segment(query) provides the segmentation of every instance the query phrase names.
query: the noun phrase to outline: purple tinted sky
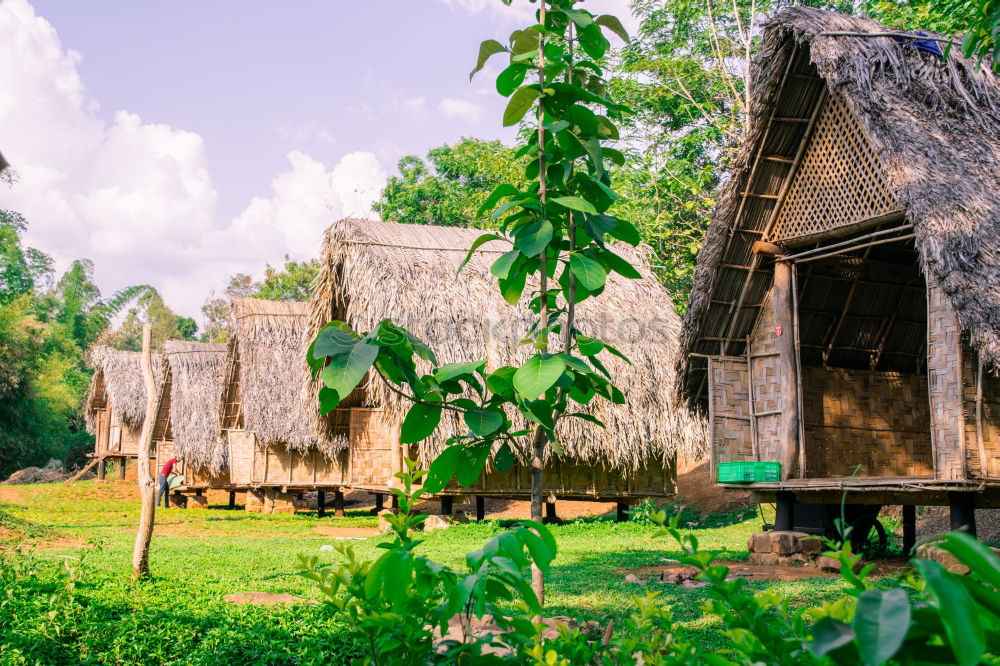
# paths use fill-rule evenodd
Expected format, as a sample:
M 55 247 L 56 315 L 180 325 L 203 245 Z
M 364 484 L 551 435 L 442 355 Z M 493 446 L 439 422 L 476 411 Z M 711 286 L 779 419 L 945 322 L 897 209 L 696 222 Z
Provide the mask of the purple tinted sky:
M 220 214 L 235 216 L 253 195 L 264 193 L 289 150 L 301 149 L 329 164 L 352 150 L 374 151 L 388 171 L 399 157 L 467 136 L 511 138 L 499 125 L 500 98 L 487 94 L 490 76 L 470 84 L 467 76 L 481 40 L 506 34 L 513 25 L 493 7 L 473 13 L 461 5 L 422 0 L 254 2 L 226 0 L 172 0 L 168 2 L 34 0 L 35 11 L 54 25 L 65 48 L 77 50 L 84 58 L 78 67 L 89 96 L 100 102 L 99 115 L 109 121 L 116 110 L 127 109 L 149 123 L 161 123 L 195 132 L 205 138 L 209 165 L 220 196 Z M 480 118 L 444 118 L 435 108 L 441 99 L 465 97 L 485 107 Z M 403 105 L 402 99 L 425 98 L 426 112 L 417 114 Z

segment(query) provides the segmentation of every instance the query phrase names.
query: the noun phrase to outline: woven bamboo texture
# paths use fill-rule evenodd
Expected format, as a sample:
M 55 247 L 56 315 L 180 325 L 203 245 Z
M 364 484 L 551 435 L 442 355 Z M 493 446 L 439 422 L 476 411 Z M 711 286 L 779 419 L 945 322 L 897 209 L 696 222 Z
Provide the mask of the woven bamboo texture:
M 373 485 L 386 486 L 392 483 L 396 468 L 394 459 L 399 447 L 394 439 L 395 430 L 383 421 L 379 410 L 353 407 L 350 411 L 350 482 L 354 485 Z
M 961 333 L 957 316 L 942 289 L 936 284 L 928 282 L 928 383 L 932 425 L 932 437 L 936 476 L 940 479 L 953 480 L 965 478 L 965 421 L 963 399 L 962 356 Z
M 896 211 L 901 207 L 893 196 L 885 172 L 871 143 L 840 94 L 830 95 L 819 117 L 814 134 L 792 183 L 771 235 L 773 240 L 784 240 L 803 237 L 849 225 Z
M 100 408 L 95 410 L 94 418 L 95 426 L 95 452 L 99 455 L 107 452 L 109 448 L 110 428 L 110 418 L 107 408 Z
M 826 478 L 852 475 L 860 465 L 860 477 L 913 477 L 934 475 L 926 379 L 922 376 L 887 372 L 835 368 L 803 367 L 803 414 L 806 445 L 807 477 Z
M 987 370 L 982 371 L 982 413 L 977 420 L 977 384 L 979 380 L 979 369 L 977 365 L 977 355 L 963 338 L 962 365 L 966 467 L 970 478 L 1000 478 L 1000 377 L 995 377 Z M 980 427 L 986 462 L 986 470 L 980 461 L 979 432 Z
M 655 461 L 631 473 L 606 468 L 601 465 L 588 465 L 552 459 L 545 466 L 542 479 L 543 493 L 566 498 L 626 498 L 667 497 L 675 494 L 674 470 Z M 484 471 L 477 482 L 469 487 L 463 488 L 453 481 L 447 489 L 454 492 L 495 496 L 527 496 L 531 487 L 531 472 L 527 466 L 516 465 L 507 472 Z
M 752 385 L 754 429 L 751 434 L 755 436 L 756 441 L 757 459 L 764 461 L 780 461 L 781 428 L 781 393 L 784 388 L 794 391 L 794 387 L 781 387 L 782 360 L 777 352 L 775 323 L 772 298 L 767 297 L 762 300 L 762 311 L 754 331 L 749 348 L 750 360 L 750 380 Z M 791 330 L 783 333 L 790 336 Z
M 230 481 L 231 485 L 243 486 L 250 485 L 253 475 L 255 440 L 253 434 L 242 430 L 230 430 L 226 432 L 228 446 Z
M 749 396 L 749 381 L 746 361 L 742 359 L 728 358 L 712 358 L 709 365 L 710 423 L 712 436 L 713 458 L 716 462 L 755 460 L 751 435 L 751 426 Z
M 327 460 L 323 454 L 318 451 L 301 452 L 288 450 L 286 446 L 280 443 L 264 446 L 258 443 L 253 448 L 254 453 L 252 485 L 285 486 L 338 486 L 346 483 L 346 456 L 342 455 L 333 460 Z

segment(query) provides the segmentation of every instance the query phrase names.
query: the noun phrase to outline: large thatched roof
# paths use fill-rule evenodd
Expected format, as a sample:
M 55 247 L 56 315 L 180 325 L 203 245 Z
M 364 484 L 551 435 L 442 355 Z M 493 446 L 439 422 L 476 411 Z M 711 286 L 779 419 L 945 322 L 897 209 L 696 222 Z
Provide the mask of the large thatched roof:
M 504 301 L 489 267 L 507 245 L 499 240 L 484 246 L 456 278 L 456 269 L 481 230 L 344 219 L 332 225 L 325 235 L 310 327 L 313 333 L 325 323 L 338 318 L 360 331 L 371 330 L 383 317 L 405 326 L 431 345 L 441 363 L 487 359 L 487 369 L 521 362 L 531 351 L 520 343 L 533 317 L 524 304 L 514 309 Z M 629 401 L 623 407 L 595 399 L 593 413 L 607 424 L 607 430 L 579 419 L 567 419 L 561 424 L 563 445 L 570 457 L 631 469 L 652 458 L 668 458 L 678 451 L 701 448 L 706 436 L 703 421 L 693 418 L 675 398 L 674 387 L 680 320 L 672 308 L 670 296 L 632 247 L 615 248 L 636 263 L 644 278 L 631 281 L 612 274 L 602 296 L 581 303 L 579 328 L 614 345 L 633 361 L 631 366 L 612 357 L 603 360 Z M 366 383 L 362 401 L 369 406 L 385 408 L 390 419 L 399 421 L 411 404 L 375 380 Z M 422 443 L 421 455 L 425 460 L 442 446 L 446 437 L 467 429 L 448 413 L 437 436 Z
M 139 352 L 121 351 L 103 345 L 93 347 L 89 354 L 90 362 L 95 370 L 85 401 L 85 421 L 88 432 L 94 433 L 94 410 L 96 402 L 106 398 L 112 410 L 125 425 L 134 429 L 141 428 L 145 417 L 146 407 L 146 393 L 142 375 Z M 157 386 L 162 382 L 162 359 L 160 355 L 153 354 L 153 367 Z
M 347 446 L 342 437 L 335 441 L 318 434 L 318 413 L 314 403 L 304 398 L 303 386 L 309 373 L 305 355 L 308 344 L 306 337 L 309 307 L 308 303 L 270 301 L 250 298 L 235 298 L 232 303 L 228 357 L 230 363 L 238 357 L 238 388 L 244 428 L 255 433 L 259 441 L 266 444 L 283 442 L 291 450 L 301 451 L 317 448 L 329 456 Z
M 943 63 L 940 57 L 914 47 L 912 41 L 869 35 L 888 31 L 872 21 L 817 9 L 798 7 L 779 13 L 766 25 L 753 66 L 749 132 L 728 181 L 724 185 L 699 261 L 682 337 L 687 353 L 719 354 L 721 337 L 737 341 L 732 352 L 753 327 L 757 312 L 749 307 L 770 289 L 771 271 L 762 271 L 746 278 L 752 266 L 750 246 L 766 228 L 774 195 L 740 205 L 746 193 L 770 174 L 780 186 L 781 159 L 753 171 L 758 153 L 771 152 L 792 155 L 805 126 L 787 122 L 780 131 L 767 133 L 770 119 L 807 115 L 827 93 L 844 101 L 872 144 L 890 193 L 913 228 L 923 274 L 943 287 L 972 343 L 986 362 L 1000 363 L 1000 84 L 987 65 L 978 71 L 974 62 L 960 58 L 956 47 Z M 845 174 L 833 173 L 831 180 L 840 180 Z
M 172 437 L 174 454 L 181 458 L 189 465 L 216 474 L 224 470 L 226 465 L 226 450 L 219 435 L 219 421 L 227 346 L 223 344 L 216 344 L 170 340 L 165 343 L 164 354 L 166 369 L 158 413 L 162 413 L 169 405 L 169 426 Z M 164 438 L 167 425 L 158 422 L 154 432 L 154 440 Z

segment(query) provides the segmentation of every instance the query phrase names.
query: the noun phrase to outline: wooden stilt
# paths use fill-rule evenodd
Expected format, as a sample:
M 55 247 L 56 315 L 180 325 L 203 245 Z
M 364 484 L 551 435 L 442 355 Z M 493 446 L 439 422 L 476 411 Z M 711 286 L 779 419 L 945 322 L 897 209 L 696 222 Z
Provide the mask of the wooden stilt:
M 790 531 L 794 530 L 794 512 L 795 496 L 793 492 L 785 491 L 780 491 L 776 493 L 776 515 L 774 527 L 775 531 Z
M 334 492 L 334 515 L 337 517 L 344 517 L 345 511 L 345 505 L 344 494 L 340 489 Z
M 118 472 L 118 480 L 124 481 L 126 477 L 126 469 L 127 459 L 122 458 L 117 462 Z
M 483 521 L 485 517 L 485 498 L 481 496 L 476 496 L 475 499 L 476 521 Z
M 449 496 L 442 496 L 440 500 L 440 507 L 441 505 L 440 514 L 443 515 L 452 515 L 453 511 L 453 497 Z
M 975 514 L 975 494 L 970 492 L 949 492 L 949 497 L 951 529 L 957 531 L 959 530 L 964 531 L 974 537 L 977 537 Z
M 319 490 L 317 493 L 318 517 L 321 518 L 325 517 L 325 491 Z
M 399 509 L 399 503 L 398 498 L 394 493 L 391 497 L 390 508 L 393 513 L 398 513 Z
M 229 500 L 228 509 L 232 510 L 236 509 L 236 491 L 229 491 Z
M 556 503 L 553 501 L 545 503 L 545 515 L 542 523 L 549 524 L 558 522 L 558 519 L 556 511 Z
M 629 504 L 625 502 L 616 502 L 616 522 L 628 522 L 628 516 Z
M 913 505 L 904 505 L 902 508 L 902 519 L 903 533 L 902 548 L 904 556 L 909 557 L 911 554 L 916 544 L 916 507 Z
M 106 477 L 106 462 L 103 458 L 98 461 L 97 466 L 97 479 L 103 481 Z

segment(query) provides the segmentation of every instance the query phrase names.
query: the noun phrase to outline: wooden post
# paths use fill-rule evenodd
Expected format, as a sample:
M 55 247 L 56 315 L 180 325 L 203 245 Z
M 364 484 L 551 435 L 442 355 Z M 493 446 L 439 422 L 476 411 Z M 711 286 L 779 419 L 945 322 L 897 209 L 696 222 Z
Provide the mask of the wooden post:
M 453 496 L 442 496 L 440 499 L 440 515 L 452 515 L 453 511 Z
M 372 510 L 374 514 L 377 514 L 383 510 L 384 510 L 384 496 L 381 494 L 374 494 L 375 506 L 373 510 Z
M 335 517 L 344 517 L 345 509 L 344 493 L 338 489 L 334 494 L 334 513 Z
M 399 513 L 399 502 L 398 498 L 395 494 L 391 494 L 391 499 L 390 508 L 393 513 Z
M 123 481 L 126 479 L 126 469 L 127 459 L 121 458 L 117 464 L 118 472 L 118 480 Z
M 318 490 L 317 493 L 318 517 L 321 518 L 325 517 L 325 491 L 321 490 Z
M 475 501 L 476 521 L 483 521 L 485 517 L 485 498 L 481 496 L 475 496 Z
M 776 531 L 790 531 L 794 530 L 794 512 L 795 496 L 793 492 L 785 491 L 778 491 L 776 494 L 776 515 L 774 529 Z
M 106 477 L 106 462 L 103 458 L 98 461 L 97 466 L 97 479 L 103 481 Z
M 789 263 L 775 262 L 773 292 L 773 306 L 776 331 L 776 345 L 780 361 L 780 390 L 779 461 L 781 465 L 781 479 L 785 480 L 793 476 L 793 470 L 796 470 L 798 457 L 798 437 L 799 425 L 797 364 L 794 340 L 795 321 L 793 316 L 792 295 L 792 267 Z
M 616 503 L 616 522 L 628 522 L 628 516 L 629 504 L 626 502 L 622 502 L 620 501 Z
M 902 521 L 903 531 L 902 550 L 904 556 L 909 557 L 911 554 L 916 544 L 916 507 L 913 505 L 904 505 L 902 508 Z
M 558 522 L 558 519 L 556 511 L 556 505 L 555 501 L 549 501 L 545 503 L 545 515 L 542 522 L 546 524 L 550 524 Z
M 972 492 L 949 492 L 950 517 L 951 527 L 953 531 L 964 531 L 974 537 L 977 536 L 975 513 L 975 494 Z
M 152 364 L 151 337 L 151 327 L 147 323 L 143 327 L 143 341 L 140 362 L 147 401 L 145 415 L 140 435 L 137 465 L 137 481 L 140 490 L 141 504 L 141 513 L 133 555 L 133 580 L 150 576 L 149 561 L 149 552 L 154 525 L 156 484 L 151 475 L 150 468 L 150 453 L 153 428 L 157 403 L 157 394 Z
M 229 498 L 228 509 L 233 510 L 236 508 L 236 491 L 229 491 Z

